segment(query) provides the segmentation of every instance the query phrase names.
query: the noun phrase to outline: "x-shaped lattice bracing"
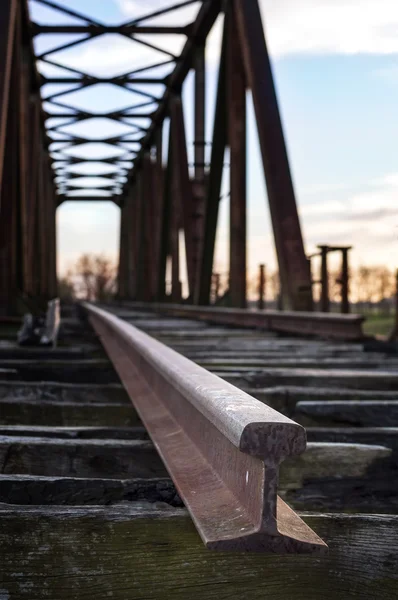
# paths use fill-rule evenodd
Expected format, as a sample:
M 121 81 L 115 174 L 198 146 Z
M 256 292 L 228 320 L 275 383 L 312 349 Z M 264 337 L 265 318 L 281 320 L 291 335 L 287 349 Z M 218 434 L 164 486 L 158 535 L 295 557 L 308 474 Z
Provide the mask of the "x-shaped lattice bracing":
M 153 123 L 153 117 L 161 106 L 168 86 L 170 70 L 179 61 L 179 55 L 162 46 L 161 40 L 170 43 L 169 36 L 179 36 L 185 43 L 195 24 L 172 25 L 162 23 L 162 18 L 166 17 L 178 23 L 182 10 L 190 6 L 197 11 L 201 3 L 194 0 L 170 4 L 132 20 L 116 25 L 105 24 L 92 17 L 72 10 L 62 3 L 45 0 L 32 0 L 31 5 L 43 5 L 65 17 L 71 17 L 74 23 L 55 25 L 32 22 L 32 32 L 34 36 L 62 36 L 62 42 L 41 51 L 36 48 L 36 57 L 41 73 L 42 96 L 45 110 L 47 134 L 51 140 L 50 149 L 60 201 L 69 198 L 109 198 L 117 201 L 123 195 L 126 182 L 144 141 L 148 139 Z M 83 50 L 110 35 L 136 45 L 138 62 L 140 55 L 147 59 L 147 64 L 134 64 L 135 68 L 112 76 L 100 76 L 68 64 L 68 51 L 80 46 Z M 109 109 L 98 110 L 96 101 L 100 98 L 108 98 Z M 144 36 L 157 36 L 158 44 L 147 40 Z M 103 134 L 104 129 L 114 133 L 109 135 Z M 153 92 L 155 87 L 160 88 L 160 93 Z M 65 35 L 71 36 L 69 40 L 64 41 Z M 83 36 L 76 39 L 70 39 L 77 35 Z M 115 169 L 109 174 L 109 166 Z M 97 172 L 91 168 L 95 163 Z

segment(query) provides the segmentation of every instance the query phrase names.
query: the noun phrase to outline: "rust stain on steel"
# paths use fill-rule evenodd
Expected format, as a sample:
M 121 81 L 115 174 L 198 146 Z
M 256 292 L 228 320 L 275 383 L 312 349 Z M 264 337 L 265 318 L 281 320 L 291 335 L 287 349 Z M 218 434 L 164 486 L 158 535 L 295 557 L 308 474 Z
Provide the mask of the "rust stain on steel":
M 105 311 L 85 303 L 90 320 L 114 364 L 133 403 L 165 464 L 206 546 L 211 549 L 257 551 L 280 553 L 323 553 L 328 547 L 277 495 L 278 467 L 284 458 L 302 453 L 306 446 L 306 434 L 304 428 L 195 364 L 136 328 Z
M 226 308 L 195 306 L 161 303 L 143 304 L 135 303 L 131 305 L 140 308 L 150 308 L 156 312 L 181 317 L 188 317 L 214 323 L 244 327 L 250 327 L 262 329 L 303 335 L 318 336 L 327 338 L 351 341 L 363 339 L 362 324 L 364 320 L 363 316 L 354 314 L 348 315 L 325 313 L 290 311 L 254 310 L 231 308 Z

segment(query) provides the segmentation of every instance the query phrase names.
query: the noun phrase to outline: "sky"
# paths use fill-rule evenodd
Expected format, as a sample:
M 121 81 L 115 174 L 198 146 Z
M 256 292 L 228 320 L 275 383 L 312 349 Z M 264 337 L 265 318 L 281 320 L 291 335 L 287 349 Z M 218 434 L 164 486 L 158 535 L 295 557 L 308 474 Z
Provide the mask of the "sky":
M 318 244 L 352 245 L 351 264 L 384 264 L 393 268 L 398 266 L 395 255 L 398 250 L 398 117 L 398 2 L 392 0 L 260 0 L 267 41 L 271 57 L 297 199 L 306 251 L 311 254 Z M 112 202 L 92 203 L 65 202 L 58 210 L 58 270 L 61 275 L 82 252 L 104 253 L 116 259 L 118 251 L 119 209 Z M 258 263 L 265 263 L 271 271 L 276 265 L 274 246 L 251 97 L 248 92 L 248 271 L 255 273 Z M 71 66 L 78 64 L 82 70 L 105 75 L 113 70 L 126 71 L 138 60 L 147 59 L 143 48 L 127 49 L 128 40 L 113 36 L 107 39 L 98 39 L 90 50 L 88 42 L 62 58 Z M 94 16 L 102 21 L 116 24 L 168 4 L 163 0 L 62 0 L 63 5 Z M 211 139 L 215 91 L 222 23 L 219 19 L 210 35 L 207 50 L 207 140 Z M 222 200 L 214 270 L 225 273 L 228 268 L 228 198 Z M 67 22 L 33 0 L 31 4 L 33 19 L 42 22 Z M 184 88 L 188 138 L 192 140 L 192 79 L 190 75 Z M 166 47 L 178 52 L 181 42 L 174 37 L 163 42 Z M 108 90 L 93 98 L 98 104 L 108 97 Z M 222 192 L 228 192 L 228 175 L 226 171 Z M 37 39 L 37 48 L 52 42 Z

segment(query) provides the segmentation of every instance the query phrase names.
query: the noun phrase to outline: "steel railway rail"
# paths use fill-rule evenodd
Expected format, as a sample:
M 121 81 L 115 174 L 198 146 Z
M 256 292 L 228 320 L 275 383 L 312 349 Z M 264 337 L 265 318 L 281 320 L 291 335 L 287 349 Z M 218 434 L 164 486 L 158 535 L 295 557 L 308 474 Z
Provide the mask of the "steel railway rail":
M 14 599 L 109 597 L 118 599 L 214 598 L 329 599 L 340 597 L 391 600 L 397 596 L 398 491 L 395 476 L 398 466 L 397 357 L 364 352 L 360 343 L 280 336 L 273 332 L 206 324 L 197 320 L 158 315 L 148 308 L 84 306 L 84 321 L 70 314 L 63 319 L 58 349 L 17 348 L 13 342 L 15 325 L 3 326 L 0 348 L 0 542 L 3 552 L 0 589 L 3 596 Z M 276 508 L 276 478 L 281 499 Z M 206 546 L 192 527 L 192 519 Z

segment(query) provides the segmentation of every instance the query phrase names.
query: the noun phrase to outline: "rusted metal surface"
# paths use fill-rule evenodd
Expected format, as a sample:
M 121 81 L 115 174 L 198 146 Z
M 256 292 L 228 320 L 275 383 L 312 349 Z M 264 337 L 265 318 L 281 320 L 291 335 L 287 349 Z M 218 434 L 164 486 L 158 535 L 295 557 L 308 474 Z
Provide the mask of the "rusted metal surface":
M 312 298 L 310 274 L 305 254 L 286 147 L 272 73 L 259 6 L 257 0 L 234 0 L 236 15 L 248 82 L 252 92 L 268 195 L 276 248 L 285 307 L 292 310 L 312 310 Z
M 227 115 L 228 125 L 228 141 L 230 149 L 230 219 L 229 252 L 229 299 L 231 307 L 246 308 L 246 302 L 246 204 L 246 80 L 241 49 L 239 42 L 236 16 L 232 4 L 226 13 L 227 49 L 227 91 L 229 98 Z
M 302 453 L 306 446 L 306 431 L 294 422 L 205 370 L 112 314 L 85 303 L 89 319 L 100 338 L 183 499 L 206 546 L 211 549 L 252 550 L 281 553 L 324 552 L 327 546 L 284 502 L 277 498 L 278 469 L 281 460 Z
M 0 192 L 2 185 L 2 179 L 5 153 L 8 111 L 11 82 L 12 59 L 16 19 L 17 13 L 17 0 L 4 0 L 1 5 L 0 10 L 0 111 Z M 1 207 L 1 193 L 0 195 L 0 209 Z
M 211 153 L 211 165 L 208 180 L 204 206 L 204 222 L 203 243 L 200 249 L 198 266 L 197 283 L 194 295 L 194 303 L 202 305 L 209 304 L 210 298 L 212 274 L 217 226 L 225 149 L 227 141 L 227 120 L 225 106 L 227 101 L 226 88 L 226 33 L 224 29 L 219 68 L 215 113 Z
M 252 327 L 267 330 L 345 340 L 363 340 L 362 324 L 365 319 L 360 315 L 344 315 L 327 313 L 276 311 L 269 310 L 265 311 L 227 308 L 192 306 L 162 303 L 142 304 L 135 303 L 135 307 L 150 308 L 157 312 L 174 316 L 189 317 L 215 323 L 244 327 Z

